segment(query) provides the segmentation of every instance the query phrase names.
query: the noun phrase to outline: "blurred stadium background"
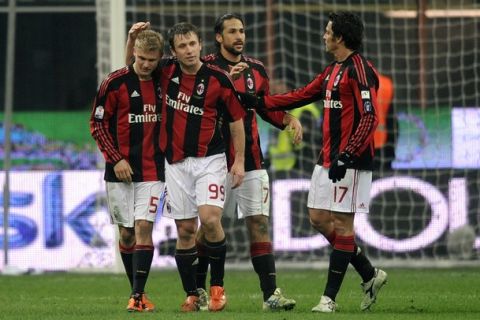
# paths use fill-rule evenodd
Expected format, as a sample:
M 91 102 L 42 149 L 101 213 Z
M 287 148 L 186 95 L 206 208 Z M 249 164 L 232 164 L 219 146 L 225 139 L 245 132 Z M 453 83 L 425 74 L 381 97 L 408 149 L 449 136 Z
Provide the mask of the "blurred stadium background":
M 1 107 L 0 150 L 2 196 L 1 249 L 0 269 L 10 266 L 38 271 L 85 270 L 118 270 L 115 236 L 106 211 L 101 159 L 89 134 L 88 119 L 97 84 L 109 71 L 123 66 L 123 48 L 126 34 L 132 22 L 148 20 L 155 29 L 163 33 L 175 22 L 190 21 L 199 26 L 204 40 L 204 54 L 213 52 L 213 25 L 215 18 L 227 12 L 238 12 L 245 17 L 247 40 L 246 54 L 263 61 L 270 73 L 272 90 L 283 91 L 304 85 L 332 59 L 324 51 L 322 38 L 329 11 L 348 10 L 358 13 L 367 24 L 363 52 L 383 74 L 381 86 L 381 124 L 375 136 L 378 154 L 373 184 L 371 214 L 357 216 L 357 239 L 368 255 L 382 265 L 425 267 L 478 266 L 480 243 L 479 220 L 480 172 L 480 0 L 372 0 L 356 1 L 230 0 L 128 1 L 120 0 L 0 0 L 0 103 Z M 292 147 L 287 135 L 262 124 L 260 129 L 265 156 L 272 182 L 272 237 L 279 266 L 300 268 L 323 267 L 329 259 L 325 240 L 310 229 L 306 207 L 306 198 L 310 175 L 318 153 L 322 112 L 318 105 L 312 104 L 294 112 L 305 126 L 305 142 L 299 147 Z M 229 244 L 228 265 L 250 268 L 248 243 L 243 222 L 225 214 L 224 220 Z M 159 216 L 154 231 L 156 247 L 154 267 L 174 266 L 173 252 L 176 234 L 173 222 Z

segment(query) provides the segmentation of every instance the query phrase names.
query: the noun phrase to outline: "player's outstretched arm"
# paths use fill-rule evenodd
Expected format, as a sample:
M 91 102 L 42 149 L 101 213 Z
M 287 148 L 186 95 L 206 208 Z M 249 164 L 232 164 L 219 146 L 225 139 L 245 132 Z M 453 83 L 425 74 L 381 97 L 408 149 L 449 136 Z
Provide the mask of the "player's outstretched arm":
M 125 61 L 127 65 L 131 64 L 133 61 L 133 50 L 136 38 L 139 33 L 144 30 L 150 29 L 150 22 L 138 22 L 134 24 L 133 24 L 128 33 L 127 41 L 125 51 Z

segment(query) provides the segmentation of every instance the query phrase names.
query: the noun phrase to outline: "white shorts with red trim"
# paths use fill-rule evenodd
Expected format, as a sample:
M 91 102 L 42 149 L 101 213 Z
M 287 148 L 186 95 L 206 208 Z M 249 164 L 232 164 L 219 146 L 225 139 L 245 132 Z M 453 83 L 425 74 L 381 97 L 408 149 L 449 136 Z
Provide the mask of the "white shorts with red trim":
M 163 211 L 163 216 L 179 220 L 193 218 L 198 216 L 198 207 L 202 205 L 211 205 L 223 208 L 225 199 L 225 183 L 227 171 L 227 166 L 225 154 L 220 154 L 199 158 L 189 157 L 179 162 L 172 164 L 165 161 L 165 178 L 167 186 L 167 190 L 165 204 L 166 210 Z
M 231 177 L 228 177 L 226 185 L 226 199 L 224 209 L 224 214 L 232 216 L 235 211 L 235 207 L 237 207 L 238 219 L 241 219 L 248 216 L 262 215 L 269 216 L 270 206 L 270 198 L 269 179 L 267 171 L 263 169 L 246 172 L 243 182 L 240 186 L 234 189 L 231 189 Z
M 309 208 L 329 210 L 329 211 L 353 213 L 369 213 L 370 193 L 372 181 L 372 172 L 364 170 L 348 169 L 345 176 L 341 181 L 334 183 L 328 177 L 328 168 L 316 165 L 312 176 L 307 205 Z
M 106 182 L 107 197 L 108 207 L 112 223 L 125 227 L 130 228 L 134 227 L 134 221 L 139 220 L 146 220 L 154 223 L 160 204 L 160 200 L 164 191 L 164 182 L 158 181 L 151 181 L 147 182 L 134 182 L 130 183 L 116 182 Z

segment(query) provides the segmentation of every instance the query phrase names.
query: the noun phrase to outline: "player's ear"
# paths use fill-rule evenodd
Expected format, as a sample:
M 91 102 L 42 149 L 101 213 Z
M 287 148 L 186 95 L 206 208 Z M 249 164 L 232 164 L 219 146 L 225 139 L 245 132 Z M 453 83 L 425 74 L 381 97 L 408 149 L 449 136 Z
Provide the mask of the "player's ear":
M 337 38 L 336 36 L 336 42 L 339 44 L 343 42 L 343 37 L 342 36 L 338 36 Z
M 216 33 L 215 38 L 216 36 L 216 41 L 221 44 L 223 40 L 223 38 L 221 34 L 220 33 Z
M 170 48 L 171 54 L 176 57 L 176 53 L 174 49 L 175 48 Z

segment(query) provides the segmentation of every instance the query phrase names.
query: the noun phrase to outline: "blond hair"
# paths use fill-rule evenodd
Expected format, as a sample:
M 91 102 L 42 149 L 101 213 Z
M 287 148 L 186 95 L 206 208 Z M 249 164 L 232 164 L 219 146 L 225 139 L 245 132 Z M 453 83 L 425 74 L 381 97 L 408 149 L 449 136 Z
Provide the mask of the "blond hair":
M 155 51 L 157 50 L 163 53 L 164 47 L 164 40 L 161 34 L 155 31 L 151 30 L 142 30 L 137 36 L 135 41 L 134 48 L 144 51 Z

